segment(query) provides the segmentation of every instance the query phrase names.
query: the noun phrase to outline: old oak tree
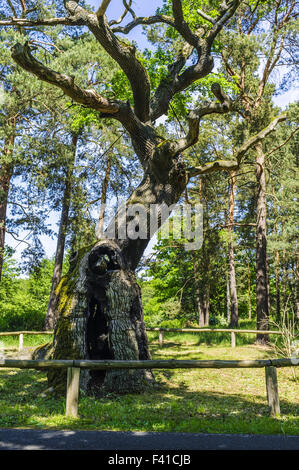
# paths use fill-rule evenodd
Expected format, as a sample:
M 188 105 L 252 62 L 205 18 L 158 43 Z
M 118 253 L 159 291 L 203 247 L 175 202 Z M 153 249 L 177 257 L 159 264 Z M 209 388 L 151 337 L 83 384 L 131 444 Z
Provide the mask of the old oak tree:
M 216 99 L 203 102 L 189 112 L 187 117 L 188 129 L 184 137 L 170 140 L 162 138 L 156 130 L 156 121 L 167 112 L 174 97 L 211 73 L 214 65 L 213 56 L 213 44 L 223 28 L 228 27 L 242 1 L 236 0 L 221 3 L 213 17 L 208 14 L 210 2 L 203 3 L 206 11 L 194 9 L 194 14 L 198 16 L 198 23 L 194 26 L 188 23 L 183 6 L 190 3 L 179 0 L 168 1 L 168 14 L 158 13 L 150 17 L 137 17 L 131 6 L 133 1 L 123 1 L 124 11 L 120 13 L 120 18 L 109 22 L 105 12 L 112 0 L 102 0 L 96 14 L 81 6 L 79 1 L 64 0 L 66 16 L 53 18 L 25 15 L 21 18 L 14 18 L 0 22 L 2 26 L 36 27 L 58 25 L 85 27 L 92 33 L 100 45 L 116 62 L 127 78 L 131 88 L 133 98 L 132 103 L 100 94 L 95 88 L 84 89 L 76 84 L 72 76 L 52 70 L 34 57 L 30 42 L 23 44 L 17 43 L 12 48 L 12 57 L 17 64 L 40 79 L 59 88 L 76 103 L 98 112 L 100 119 L 112 119 L 120 123 L 130 137 L 133 148 L 143 168 L 143 179 L 127 201 L 127 205 L 140 204 L 145 207 L 148 220 L 151 204 L 165 204 L 169 206 L 178 202 L 191 177 L 219 171 L 237 170 L 246 151 L 273 130 L 282 117 L 275 118 L 268 127 L 247 141 L 238 151 L 233 160 L 216 160 L 197 167 L 188 167 L 180 157 L 182 152 L 197 142 L 200 137 L 200 122 L 204 117 L 213 113 L 233 112 L 235 105 L 216 82 L 212 84 L 211 90 Z M 150 356 L 144 322 L 140 290 L 136 282 L 134 272 L 150 240 L 149 224 L 137 211 L 133 216 L 127 217 L 126 222 L 134 225 L 138 229 L 143 223 L 148 227 L 146 239 L 126 236 L 121 238 L 117 236 L 118 226 L 115 239 L 104 238 L 76 253 L 71 260 L 69 274 L 59 283 L 55 310 L 56 322 L 53 347 L 53 358 L 87 359 L 148 360 Z M 120 34 L 127 34 L 139 25 L 160 25 L 172 28 L 181 45 L 173 62 L 168 64 L 168 73 L 153 90 L 146 66 L 135 47 L 128 42 L 120 39 Z M 115 370 L 106 372 L 82 372 L 81 377 L 81 388 L 94 392 L 98 387 L 118 393 L 141 391 L 154 380 L 150 370 Z M 48 376 L 49 385 L 58 389 L 66 385 L 63 372 L 50 372 Z M 121 26 L 128 15 L 132 17 L 125 26 Z

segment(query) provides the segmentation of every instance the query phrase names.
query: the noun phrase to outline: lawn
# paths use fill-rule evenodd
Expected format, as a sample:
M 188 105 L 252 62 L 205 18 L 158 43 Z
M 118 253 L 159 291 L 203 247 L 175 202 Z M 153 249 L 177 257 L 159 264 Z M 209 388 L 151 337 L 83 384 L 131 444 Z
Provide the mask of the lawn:
M 210 432 L 270 434 L 282 433 L 299 435 L 299 383 L 294 380 L 290 368 L 278 369 L 278 380 L 281 410 L 281 416 L 277 418 L 270 417 L 266 396 L 264 369 L 203 369 L 163 370 L 155 371 L 157 385 L 147 393 L 122 396 L 107 395 L 97 399 L 81 394 L 79 404 L 79 419 L 65 418 L 65 398 L 55 398 L 50 395 L 44 396 L 43 392 L 47 387 L 46 372 L 32 370 L 0 369 L 0 427 L 19 427 L 98 430 Z M 214 345 L 204 343 L 197 335 L 173 335 L 169 333 L 165 338 L 163 348 L 159 348 L 157 334 L 149 333 L 152 359 L 257 359 L 274 357 L 273 353 L 268 349 L 251 345 L 239 345 L 233 349 L 229 346 L 229 341 Z M 38 342 L 38 337 L 34 337 L 34 343 Z

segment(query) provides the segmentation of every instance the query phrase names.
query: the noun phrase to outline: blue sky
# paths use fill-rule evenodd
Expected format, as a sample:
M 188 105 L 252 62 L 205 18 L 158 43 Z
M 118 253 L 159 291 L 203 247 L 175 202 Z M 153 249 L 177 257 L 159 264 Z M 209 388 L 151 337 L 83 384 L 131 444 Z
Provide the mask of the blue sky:
M 153 14 L 158 6 L 161 6 L 163 0 L 134 0 L 132 4 L 133 9 L 138 16 L 148 16 Z M 122 0 L 111 0 L 106 13 L 109 20 L 118 19 L 121 15 L 124 9 L 123 5 Z M 86 0 L 86 3 L 92 6 L 96 9 L 100 6 L 102 0 Z M 128 19 L 130 16 L 128 13 Z
M 133 0 L 132 6 L 137 16 L 152 16 L 155 12 L 157 8 L 162 5 L 162 0 Z M 120 17 L 124 10 L 122 0 L 112 0 L 108 7 L 106 14 L 109 20 L 116 20 Z M 142 48 L 146 46 L 146 39 L 144 34 L 142 34 L 142 26 L 138 26 L 126 37 L 136 41 Z M 101 0 L 88 0 L 86 2 L 97 9 L 101 5 Z M 122 24 L 124 25 L 132 20 L 132 16 L 128 13 L 126 17 Z

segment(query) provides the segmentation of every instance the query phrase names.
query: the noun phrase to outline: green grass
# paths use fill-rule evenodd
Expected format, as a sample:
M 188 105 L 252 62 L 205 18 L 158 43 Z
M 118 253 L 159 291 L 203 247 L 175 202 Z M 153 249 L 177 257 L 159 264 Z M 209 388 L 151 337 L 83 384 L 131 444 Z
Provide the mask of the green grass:
M 0 369 L 0 427 L 22 427 L 68 429 L 140 431 L 169 431 L 273 434 L 282 433 L 299 435 L 299 404 L 298 381 L 296 384 L 289 368 L 278 369 L 278 379 L 281 409 L 281 417 L 275 418 L 270 417 L 266 396 L 264 369 L 203 369 L 163 370 L 155 371 L 157 385 L 151 390 L 143 394 L 133 394 L 117 397 L 110 395 L 98 399 L 88 396 L 81 395 L 79 403 L 79 419 L 65 418 L 65 398 L 56 398 L 42 395 L 47 386 L 46 374 L 42 371 L 26 370 Z M 266 349 L 250 345 L 233 348 L 223 344 L 211 346 L 199 342 L 198 335 L 167 335 L 163 348 L 159 348 L 155 333 L 149 333 L 152 358 L 169 359 L 249 359 L 273 357 L 273 353 Z
M 23 338 L 23 343 L 24 347 L 31 347 L 38 346 L 52 340 L 53 336 L 48 334 L 42 335 L 44 334 L 40 335 L 24 335 Z M 19 344 L 19 336 L 0 336 L 0 349 L 1 347 L 8 348 L 18 348 Z

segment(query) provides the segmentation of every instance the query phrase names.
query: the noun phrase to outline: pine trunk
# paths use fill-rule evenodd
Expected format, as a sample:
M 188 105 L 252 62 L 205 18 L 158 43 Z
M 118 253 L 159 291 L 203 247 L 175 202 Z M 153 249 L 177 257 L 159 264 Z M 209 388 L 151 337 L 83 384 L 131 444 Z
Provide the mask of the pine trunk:
M 281 318 L 281 314 L 280 289 L 280 277 L 279 258 L 279 252 L 277 249 L 275 252 L 275 278 L 276 298 L 276 322 L 280 323 Z
M 194 253 L 192 253 L 193 267 L 195 286 L 196 302 L 198 313 L 198 323 L 199 327 L 203 327 L 204 325 L 204 313 L 201 300 L 201 295 L 200 291 L 199 278 L 198 268 L 196 262 L 196 258 Z
M 3 268 L 5 244 L 6 224 L 7 212 L 8 198 L 10 183 L 13 173 L 13 164 L 12 160 L 15 137 L 16 135 L 12 134 L 5 139 L 3 153 L 4 157 L 4 161 L 1 165 L 0 172 L 0 280 L 1 282 Z M 16 125 L 14 121 L 14 129 Z
M 66 235 L 69 219 L 69 212 L 71 199 L 73 172 L 78 138 L 78 134 L 74 134 L 72 138 L 72 162 L 68 167 L 66 172 L 64 192 L 63 196 L 61 214 L 56 250 L 54 268 L 52 280 L 51 289 L 47 311 L 44 326 L 44 330 L 53 330 L 55 325 L 55 314 L 56 294 L 56 290 L 61 279 L 62 273 L 65 244 Z
M 248 319 L 251 320 L 252 316 L 252 309 L 251 292 L 251 277 L 250 264 L 248 260 Z
M 226 273 L 226 309 L 227 321 L 230 325 L 231 317 L 231 310 L 230 303 L 231 305 L 230 296 L 230 288 L 229 281 L 229 277 Z
M 257 156 L 256 161 L 257 165 L 256 172 L 257 183 L 258 187 L 257 192 L 257 211 L 256 234 L 256 284 L 257 306 L 257 330 L 265 330 L 269 329 L 269 287 L 267 254 L 267 236 L 266 213 L 266 189 L 265 166 L 265 158 L 261 141 L 256 147 Z M 268 335 L 257 334 L 257 343 L 265 344 L 269 341 Z
M 101 205 L 98 222 L 97 237 L 99 239 L 101 239 L 103 235 L 104 222 L 105 212 L 105 207 L 107 199 L 108 184 L 109 184 L 111 169 L 111 155 L 112 154 L 108 153 L 107 164 L 104 178 L 101 190 Z
M 238 327 L 238 303 L 236 282 L 235 269 L 234 247 L 233 236 L 234 211 L 235 199 L 235 183 L 236 179 L 234 170 L 231 174 L 231 179 L 229 199 L 229 222 L 228 226 L 230 235 L 230 238 L 228 247 L 229 269 L 229 277 L 230 299 L 230 307 L 231 311 L 230 320 L 230 327 L 234 328 Z
M 295 300 L 296 304 L 295 309 L 295 313 L 297 321 L 299 321 L 299 249 L 297 244 L 296 250 L 296 254 L 295 271 Z
M 209 326 L 210 320 L 210 285 L 207 285 L 206 288 L 204 296 L 203 310 L 204 312 L 204 326 Z

